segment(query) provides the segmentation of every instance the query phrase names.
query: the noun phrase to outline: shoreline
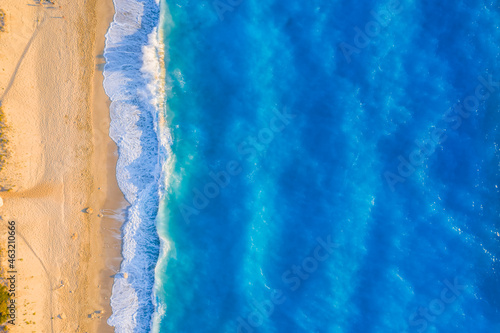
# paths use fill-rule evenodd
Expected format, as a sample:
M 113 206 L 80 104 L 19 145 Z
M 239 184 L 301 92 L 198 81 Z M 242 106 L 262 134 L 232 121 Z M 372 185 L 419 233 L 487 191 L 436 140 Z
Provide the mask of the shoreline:
M 122 260 L 118 277 L 114 280 L 112 300 L 113 314 L 107 321 L 118 332 L 149 332 L 155 312 L 154 296 L 155 280 L 155 268 L 158 262 L 161 244 L 157 231 L 157 212 L 161 195 L 164 162 L 168 154 L 169 137 L 159 128 L 163 120 L 164 77 L 163 58 L 164 48 L 159 36 L 161 30 L 160 4 L 155 1 L 130 2 L 115 0 L 115 18 L 108 31 L 107 48 L 105 53 L 106 67 L 104 84 L 105 90 L 111 101 L 110 110 L 112 121 L 110 135 L 119 147 L 119 158 L 116 171 L 119 186 L 130 205 L 122 231 L 123 243 Z
M 17 225 L 16 254 L 17 275 L 16 296 L 16 326 L 9 325 L 10 332 L 26 332 L 34 329 L 46 332 L 114 332 L 106 322 L 111 313 L 110 300 L 113 277 L 121 263 L 121 227 L 124 209 L 128 205 L 116 182 L 117 147 L 109 136 L 109 100 L 103 90 L 102 59 L 105 34 L 114 15 L 113 0 L 99 1 L 93 0 L 59 1 L 54 5 L 43 5 L 19 3 L 14 0 L 5 0 L 0 7 L 6 14 L 6 32 L 0 32 L 0 95 L 7 131 L 9 157 L 0 173 L 0 185 L 13 188 L 9 192 L 0 192 L 4 204 L 0 209 L 0 249 L 5 250 L 7 242 L 7 222 L 14 219 Z M 2 253 L 2 268 L 6 268 L 6 255 Z
M 129 205 L 118 186 L 116 176 L 116 168 L 118 156 L 118 151 L 115 142 L 109 137 L 110 123 L 110 100 L 104 90 L 103 82 L 104 78 L 103 73 L 105 61 L 103 54 L 105 47 L 105 36 L 114 17 L 115 12 L 113 0 L 97 1 L 96 12 L 98 19 L 96 29 L 94 54 L 95 66 L 93 85 L 93 102 L 94 140 L 96 159 L 95 170 L 100 170 L 99 174 L 106 175 L 106 192 L 98 190 L 99 194 L 103 194 L 106 211 L 102 212 L 101 230 L 102 240 L 102 254 L 104 265 L 98 275 L 101 305 L 104 311 L 104 318 L 98 322 L 96 332 L 113 333 L 115 329 L 106 322 L 112 312 L 110 301 L 114 280 L 112 276 L 118 272 L 122 261 L 121 250 L 121 227 L 124 221 L 125 209 Z

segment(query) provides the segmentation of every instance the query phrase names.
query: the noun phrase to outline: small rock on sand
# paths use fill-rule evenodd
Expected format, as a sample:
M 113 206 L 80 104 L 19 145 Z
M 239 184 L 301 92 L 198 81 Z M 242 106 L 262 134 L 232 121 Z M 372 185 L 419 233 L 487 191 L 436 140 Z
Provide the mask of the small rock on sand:
M 71 237 L 72 240 L 76 240 L 78 238 L 78 234 L 76 233 L 74 233 Z
M 100 213 L 96 215 L 99 217 L 102 218 L 103 216 L 104 215 Z
M 87 316 L 92 319 L 98 319 L 102 318 L 102 314 L 104 314 L 104 310 L 97 310 Z
M 92 214 L 93 213 L 93 209 L 90 207 L 88 207 L 84 209 L 84 212 L 88 214 Z
M 65 320 L 67 318 L 65 314 L 63 313 L 62 313 L 58 315 L 58 319 L 59 318 L 63 320 Z

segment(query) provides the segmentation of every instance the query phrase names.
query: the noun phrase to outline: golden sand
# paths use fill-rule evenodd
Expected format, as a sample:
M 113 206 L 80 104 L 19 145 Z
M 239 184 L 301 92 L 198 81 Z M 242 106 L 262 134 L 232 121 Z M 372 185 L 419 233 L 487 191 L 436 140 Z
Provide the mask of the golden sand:
M 4 13 L 5 31 L 0 32 L 0 99 L 4 125 L 1 129 L 8 141 L 2 155 L 8 155 L 0 172 L 0 186 L 10 191 L 0 192 L 4 204 L 0 208 L 0 247 L 2 251 L 2 268 L 8 269 L 6 256 L 8 221 L 16 221 L 16 325 L 8 327 L 12 332 L 113 332 L 105 322 L 110 314 L 109 298 L 114 275 L 120 262 L 120 229 L 125 202 L 115 179 L 116 147 L 108 136 L 109 124 L 109 102 L 102 88 L 102 50 L 104 46 L 104 35 L 112 18 L 113 8 L 111 0 L 102 1 L 90 0 L 57 1 L 54 5 L 14 0 L 1 0 L 0 8 Z

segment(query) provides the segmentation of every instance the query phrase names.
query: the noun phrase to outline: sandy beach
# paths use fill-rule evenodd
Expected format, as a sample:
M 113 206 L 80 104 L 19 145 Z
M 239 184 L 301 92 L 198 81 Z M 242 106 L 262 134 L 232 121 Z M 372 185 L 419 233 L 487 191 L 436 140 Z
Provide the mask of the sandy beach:
M 9 221 L 15 221 L 15 325 L 8 325 L 10 332 L 113 332 L 106 322 L 110 314 L 109 298 L 114 275 L 120 263 L 120 229 L 126 203 L 116 183 L 115 170 L 117 154 L 114 142 L 108 137 L 109 123 L 109 102 L 102 87 L 102 74 L 104 35 L 114 14 L 112 1 L 81 0 L 39 4 L 29 1 L 2 0 L 0 8 L 4 13 L 4 31 L 0 33 L 0 101 L 3 114 L 2 132 L 8 141 L 2 153 L 5 157 L 0 171 L 3 205 L 0 209 L 0 247 L 2 251 L 2 266 L 4 274 L 8 274 L 9 264 L 7 253 Z

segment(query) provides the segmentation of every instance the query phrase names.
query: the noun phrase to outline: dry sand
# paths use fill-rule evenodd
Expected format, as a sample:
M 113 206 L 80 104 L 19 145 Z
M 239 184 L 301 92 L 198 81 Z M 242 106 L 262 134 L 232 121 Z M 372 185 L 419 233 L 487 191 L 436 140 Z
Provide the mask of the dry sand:
M 0 7 L 5 13 L 5 32 L 0 32 L 0 99 L 7 127 L 8 149 L 9 156 L 0 173 L 0 186 L 13 188 L 9 191 L 0 192 L 3 202 L 0 212 L 0 247 L 2 251 L 2 267 L 6 270 L 7 221 L 16 221 L 16 325 L 9 327 L 11 332 L 113 332 L 106 322 L 110 313 L 109 300 L 114 273 L 120 262 L 120 228 L 126 203 L 117 186 L 115 177 L 116 147 L 108 136 L 109 122 L 109 102 L 102 88 L 102 51 L 104 44 L 104 35 L 112 18 L 113 8 L 111 0 L 61 0 L 52 5 L 37 5 L 33 1 L 1 0 Z M 82 211 L 88 207 L 94 211 L 90 214 Z

